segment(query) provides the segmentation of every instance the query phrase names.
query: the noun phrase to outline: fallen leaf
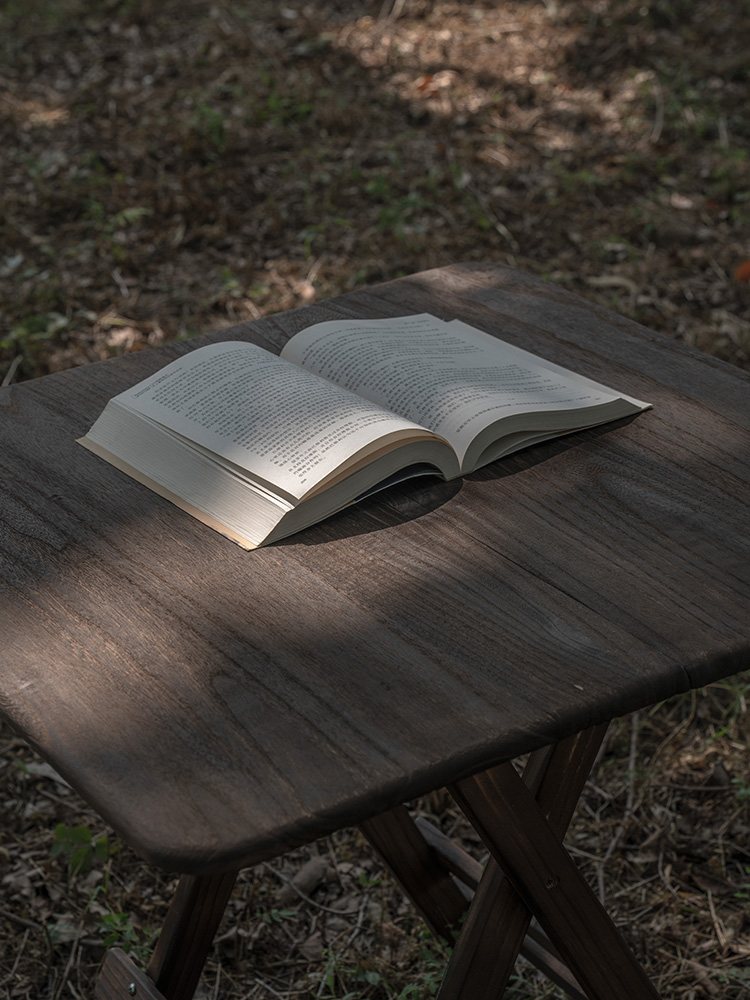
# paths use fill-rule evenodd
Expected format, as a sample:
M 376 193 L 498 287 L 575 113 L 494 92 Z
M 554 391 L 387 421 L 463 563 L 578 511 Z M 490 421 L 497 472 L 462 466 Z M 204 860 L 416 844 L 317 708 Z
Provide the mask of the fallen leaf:
M 303 957 L 312 963 L 321 963 L 323 956 L 323 938 L 320 931 L 316 931 L 305 940 L 298 945 L 298 950 Z
M 317 888 L 327 880 L 329 865 L 327 857 L 320 855 L 313 855 L 299 870 L 292 879 L 290 884 L 284 885 L 280 890 L 277 897 L 279 904 L 285 904 L 299 900 L 299 893 L 309 896 Z

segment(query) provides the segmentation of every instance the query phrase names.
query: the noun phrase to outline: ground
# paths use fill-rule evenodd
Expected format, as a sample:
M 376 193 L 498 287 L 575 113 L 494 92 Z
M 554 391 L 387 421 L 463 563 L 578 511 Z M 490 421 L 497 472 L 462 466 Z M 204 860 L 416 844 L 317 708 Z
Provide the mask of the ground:
M 31 376 L 298 305 L 373 281 L 459 260 L 486 259 L 523 267 L 732 362 L 750 365 L 750 248 L 750 118 L 747 112 L 750 39 L 749 1 L 692 3 L 688 0 L 473 3 L 375 0 L 346 3 L 194 2 L 143 0 L 6 0 L 0 13 L 0 380 Z
M 750 368 L 750 3 L 682 0 L 531 0 L 502 3 L 411 0 L 176 2 L 172 0 L 5 0 L 0 13 L 0 381 L 5 384 L 312 302 L 364 284 L 459 260 L 489 260 L 524 268 L 736 365 Z M 745 677 L 615 723 L 567 842 L 667 1000 L 750 998 L 750 771 Z M 269 866 L 243 873 L 210 960 L 201 996 L 235 1000 L 253 997 L 427 997 L 433 994 L 447 949 L 426 934 L 401 894 L 356 832 L 347 831 Z M 19 740 L 1 729 L 0 794 L 3 816 L 0 856 L 0 998 L 85 997 L 108 940 L 145 955 L 175 883 L 141 864 Z M 446 795 L 414 803 L 481 858 L 483 849 Z M 519 999 L 555 995 L 522 964 L 511 995 Z M 287 884 L 303 869 L 303 898 Z

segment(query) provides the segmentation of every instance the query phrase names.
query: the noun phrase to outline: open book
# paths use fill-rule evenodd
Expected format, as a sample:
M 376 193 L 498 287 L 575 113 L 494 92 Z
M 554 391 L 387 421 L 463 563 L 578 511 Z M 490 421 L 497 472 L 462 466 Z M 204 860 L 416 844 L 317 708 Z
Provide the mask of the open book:
M 432 473 L 450 480 L 543 439 L 635 414 L 649 406 L 501 341 L 459 321 L 445 322 L 425 314 L 394 319 L 326 321 L 301 331 L 286 344 L 280 357 L 246 342 L 222 342 L 194 350 L 110 401 L 81 444 L 247 549 L 283 538 L 327 517 L 369 493 L 408 476 Z

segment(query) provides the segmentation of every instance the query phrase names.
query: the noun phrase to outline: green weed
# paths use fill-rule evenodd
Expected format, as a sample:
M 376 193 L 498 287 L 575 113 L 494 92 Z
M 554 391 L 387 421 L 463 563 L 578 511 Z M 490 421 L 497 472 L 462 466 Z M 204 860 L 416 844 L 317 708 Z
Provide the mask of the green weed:
M 104 948 L 118 947 L 138 960 L 141 964 L 145 965 L 150 955 L 154 940 L 158 935 L 158 930 L 148 927 L 141 930 L 134 924 L 131 915 L 124 913 L 111 912 L 101 916 L 98 921 L 98 928 L 103 935 L 102 944 Z
M 324 1000 L 361 1000 L 367 993 L 363 991 L 370 987 L 377 987 L 381 982 L 381 975 L 376 970 L 359 965 L 349 966 L 342 962 L 339 954 L 328 952 L 324 956 L 326 960 L 326 966 L 317 995 Z
M 712 197 L 718 201 L 728 203 L 743 203 L 750 200 L 750 162 L 747 151 L 743 149 L 726 150 L 720 161 L 714 168 L 710 178 L 710 192 Z
M 152 214 L 152 210 L 148 208 L 139 206 L 132 206 L 125 208 L 113 216 L 110 221 L 110 228 L 115 229 L 120 229 L 129 227 L 135 225 L 139 220 Z
M 110 839 L 106 834 L 95 838 L 86 826 L 70 826 L 59 824 L 55 827 L 53 843 L 50 850 L 50 857 L 65 857 L 68 861 L 68 871 L 71 878 L 87 872 L 98 863 L 104 864 L 120 852 L 120 838 Z M 102 935 L 102 945 L 106 948 L 117 946 L 145 964 L 158 931 L 152 928 L 139 929 L 129 914 L 111 911 L 96 917 L 96 927 Z M 86 910 L 90 911 L 93 902 L 100 894 L 107 894 L 109 886 L 109 875 L 106 870 L 103 882 L 94 888 L 88 899 Z M 54 943 L 56 928 L 50 926 L 47 931 Z
M 425 938 L 420 947 L 421 958 L 419 974 L 415 978 L 413 982 L 404 987 L 398 995 L 397 1000 L 415 1000 L 428 996 L 436 996 L 445 973 L 445 969 L 451 952 L 450 948 L 438 939 L 432 938 L 431 942 Z
M 266 924 L 281 924 L 286 920 L 297 916 L 297 911 L 293 909 L 283 909 L 273 908 L 261 914 L 260 917 Z
M 106 835 L 94 839 L 89 829 L 84 826 L 70 827 L 59 823 L 55 828 L 53 843 L 49 853 L 51 857 L 63 856 L 68 858 L 68 871 L 72 877 L 89 870 L 96 861 L 105 862 L 120 850 L 119 840 L 111 842 Z
M 208 146 L 211 151 L 218 154 L 225 152 L 227 142 L 227 129 L 226 120 L 222 113 L 205 103 L 200 103 L 195 109 L 190 120 L 190 126 L 195 138 L 200 145 Z
M 22 358 L 22 369 L 32 371 L 35 359 L 43 352 L 50 342 L 60 339 L 70 322 L 67 317 L 56 311 L 51 311 L 31 315 L 15 326 L 4 336 L 0 337 L 0 353 L 5 354 L 11 359 L 18 356 Z

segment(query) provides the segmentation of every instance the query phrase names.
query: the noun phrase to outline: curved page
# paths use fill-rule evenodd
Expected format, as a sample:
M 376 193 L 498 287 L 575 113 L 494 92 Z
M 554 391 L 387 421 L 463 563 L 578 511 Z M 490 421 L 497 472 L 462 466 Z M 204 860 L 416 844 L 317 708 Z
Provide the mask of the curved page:
M 143 415 L 222 457 L 290 500 L 299 500 L 346 462 L 387 437 L 429 436 L 421 427 L 256 346 L 242 342 L 225 342 L 194 350 L 108 403 Z M 87 437 L 95 439 L 96 425 Z
M 282 356 L 430 430 L 446 439 L 454 448 L 464 472 L 474 467 L 475 454 L 471 444 L 484 430 L 494 425 L 493 433 L 505 433 L 497 421 L 508 419 L 508 432 L 526 431 L 535 441 L 541 429 L 551 435 L 634 413 L 648 406 L 546 361 L 458 321 L 447 323 L 427 314 L 392 319 L 339 321 L 318 324 L 299 333 L 283 348 Z

